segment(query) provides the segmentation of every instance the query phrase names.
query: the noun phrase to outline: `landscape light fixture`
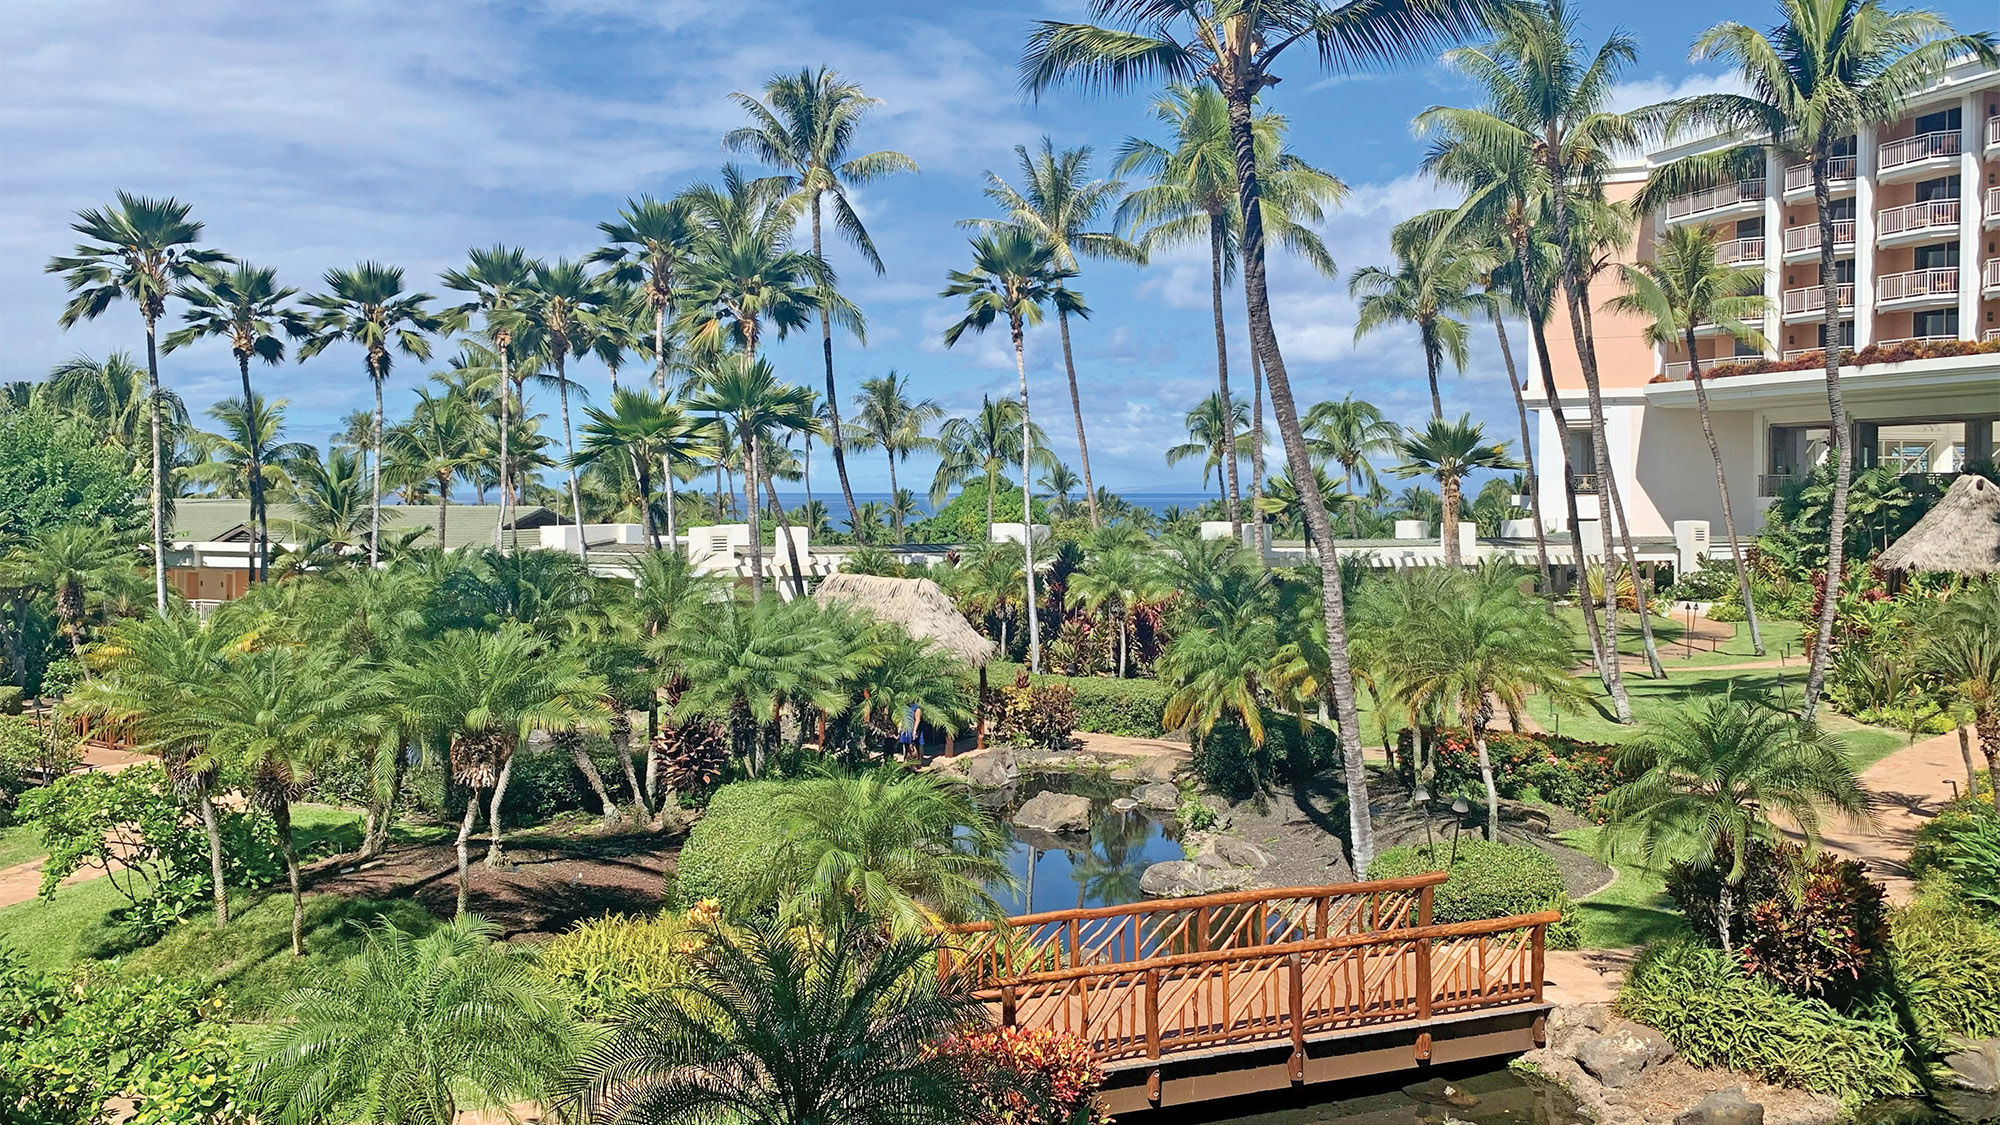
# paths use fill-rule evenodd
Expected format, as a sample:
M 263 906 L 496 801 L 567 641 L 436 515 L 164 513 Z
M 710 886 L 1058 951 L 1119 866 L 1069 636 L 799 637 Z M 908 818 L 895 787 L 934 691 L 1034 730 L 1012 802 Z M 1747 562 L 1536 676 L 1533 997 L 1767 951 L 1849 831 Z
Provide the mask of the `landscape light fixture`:
M 1431 798 L 1430 792 L 1423 783 L 1419 782 L 1412 794 L 1412 804 L 1420 809 L 1420 813 L 1426 832 L 1428 854 L 1434 859 L 1435 851 L 1435 844 L 1428 812 L 1428 804 Z

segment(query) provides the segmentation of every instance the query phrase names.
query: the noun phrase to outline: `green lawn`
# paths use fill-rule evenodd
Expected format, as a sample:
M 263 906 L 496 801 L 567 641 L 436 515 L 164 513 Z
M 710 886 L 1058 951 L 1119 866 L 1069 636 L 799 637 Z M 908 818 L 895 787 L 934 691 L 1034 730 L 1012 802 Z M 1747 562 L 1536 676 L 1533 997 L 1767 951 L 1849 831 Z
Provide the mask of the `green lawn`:
M 42 844 L 38 829 L 33 824 L 20 824 L 0 829 L 0 870 L 44 857 L 48 853 Z
M 1609 887 L 1577 903 L 1585 949 L 1629 948 L 1685 933 L 1685 920 L 1664 891 L 1663 873 L 1645 865 L 1635 845 L 1628 845 L 1613 853 L 1608 860 L 1616 874 Z M 1562 833 L 1562 841 L 1579 850 L 1593 855 L 1603 828 L 1585 828 Z
M 1797 622 L 1781 619 L 1762 619 L 1760 624 L 1766 649 L 1765 657 L 1757 657 L 1750 642 L 1747 629 L 1742 622 L 1734 623 L 1736 636 L 1719 644 L 1714 652 L 1697 649 L 1692 656 L 1679 655 L 1680 650 L 1662 651 L 1662 663 L 1670 672 L 1679 668 L 1699 668 L 1722 664 L 1734 664 L 1785 658 L 1788 666 L 1803 667 L 1802 646 L 1802 626 Z M 1643 654 L 1643 640 L 1637 619 L 1630 613 L 1620 614 L 1619 652 L 1635 656 Z M 1581 608 L 1572 605 L 1559 611 L 1570 628 L 1580 660 L 1588 660 L 1589 646 Z M 1685 631 L 1686 620 L 1654 615 L 1652 623 L 1656 644 L 1663 647 L 1678 640 Z

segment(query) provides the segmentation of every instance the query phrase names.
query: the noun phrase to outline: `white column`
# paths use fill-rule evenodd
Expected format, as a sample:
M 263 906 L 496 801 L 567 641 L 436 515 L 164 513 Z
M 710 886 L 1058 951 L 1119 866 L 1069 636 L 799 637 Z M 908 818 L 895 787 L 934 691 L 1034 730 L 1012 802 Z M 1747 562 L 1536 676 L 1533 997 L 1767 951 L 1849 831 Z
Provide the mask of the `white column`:
M 1981 206 L 1983 190 L 1980 155 L 1983 145 L 1982 99 L 1976 91 L 1961 96 L 1961 152 L 1959 158 L 1961 217 L 1959 237 L 1960 261 L 1959 267 L 1958 338 L 1962 341 L 1976 341 L 1980 329 L 1981 261 Z
M 1876 132 L 1873 126 L 1864 124 L 1857 130 L 1856 145 L 1856 189 L 1854 349 L 1858 351 L 1874 341 L 1873 320 L 1875 293 L 1874 253 L 1876 234 L 1875 197 L 1875 178 L 1877 166 L 1877 149 Z
M 1761 330 L 1766 340 L 1765 355 L 1771 359 L 1781 358 L 1783 350 L 1783 328 L 1781 314 L 1783 294 L 1783 207 L 1785 166 L 1776 151 L 1767 152 L 1766 182 L 1767 188 L 1763 211 L 1765 255 L 1764 260 L 1764 288 L 1767 304 L 1762 321 Z

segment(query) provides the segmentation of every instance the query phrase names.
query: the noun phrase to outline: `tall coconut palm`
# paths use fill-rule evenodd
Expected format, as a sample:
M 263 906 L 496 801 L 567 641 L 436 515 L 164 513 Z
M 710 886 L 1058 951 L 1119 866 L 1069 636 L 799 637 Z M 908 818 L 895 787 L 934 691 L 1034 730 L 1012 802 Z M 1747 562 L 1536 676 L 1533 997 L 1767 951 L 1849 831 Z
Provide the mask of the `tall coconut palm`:
M 1309 534 L 1321 552 L 1322 601 L 1331 661 L 1329 683 L 1346 758 L 1351 840 L 1357 870 L 1365 869 L 1374 849 L 1351 667 L 1347 655 L 1344 599 L 1326 504 L 1317 491 L 1285 363 L 1273 328 L 1266 272 L 1263 188 L 1255 153 L 1252 112 L 1257 94 L 1277 80 L 1276 64 L 1289 48 L 1303 42 L 1315 47 L 1323 65 L 1339 70 L 1434 57 L 1439 48 L 1482 29 L 1499 5 L 1491 0 L 1417 0 L 1387 7 L 1356 2 L 1330 4 L 1315 0 L 1275 0 L 1248 4 L 1232 0 L 1091 0 L 1090 15 L 1112 26 L 1042 21 L 1031 36 L 1023 61 L 1024 86 L 1037 95 L 1064 81 L 1122 90 L 1157 80 L 1212 83 L 1225 100 L 1242 216 L 1244 287 L 1253 351 L 1264 369 L 1291 476 L 1300 483 Z
M 567 377 L 567 361 L 589 353 L 593 340 L 592 316 L 610 296 L 579 262 L 561 258 L 552 264 L 536 262 L 522 311 L 525 322 L 532 327 L 544 364 L 554 369 L 539 376 L 543 382 L 553 384 L 558 393 L 564 433 L 565 452 L 573 462 L 575 446 L 570 409 L 571 394 L 579 386 Z M 587 557 L 581 501 L 574 464 L 566 464 L 567 487 L 577 531 L 577 551 L 579 558 Z
M 314 448 L 304 443 L 281 441 L 285 424 L 286 401 L 268 401 L 260 394 L 254 394 L 248 405 L 236 398 L 222 399 L 207 412 L 221 424 L 221 433 L 196 432 L 189 444 L 207 459 L 180 469 L 177 476 L 181 481 L 214 487 L 219 496 L 253 496 L 287 487 L 286 465 Z
M 1400 427 L 1385 418 L 1378 407 L 1364 400 L 1354 399 L 1351 392 L 1338 401 L 1324 401 L 1310 406 L 1301 426 L 1315 456 L 1334 463 L 1341 468 L 1339 487 L 1349 493 L 1357 493 L 1374 484 L 1377 478 L 1369 459 L 1372 454 L 1391 450 L 1401 435 Z M 1350 532 L 1357 539 L 1360 535 L 1358 509 L 1349 504 Z
M 808 390 L 779 380 L 768 360 L 755 359 L 747 352 L 733 352 L 722 357 L 705 377 L 703 388 L 686 402 L 689 409 L 711 413 L 729 421 L 735 440 L 740 443 L 746 482 L 748 534 L 751 547 L 751 585 L 753 601 L 761 597 L 764 572 L 758 487 L 764 463 L 765 446 L 777 433 L 813 423 Z M 803 577 L 792 538 L 786 533 L 787 546 L 793 551 L 795 591 L 803 595 Z
M 1032 419 L 1026 419 L 1019 400 L 983 396 L 980 409 L 973 416 L 949 418 L 942 426 L 935 443 L 940 459 L 929 494 L 933 504 L 942 504 L 953 486 L 962 488 L 976 481 L 984 481 L 986 508 L 986 542 L 993 541 L 994 501 L 1000 476 L 1008 464 L 1021 461 L 1025 454 L 1033 463 L 1052 466 L 1057 462 L 1048 452 L 1046 435 Z
M 1008 217 L 1004 220 L 978 219 L 962 220 L 961 225 L 989 231 L 1004 225 L 1018 226 L 1053 249 L 1056 265 L 1072 271 L 1079 271 L 1081 257 L 1141 264 L 1146 257 L 1137 245 L 1114 233 L 1087 229 L 1126 186 L 1119 180 L 1090 180 L 1091 147 L 1085 146 L 1056 152 L 1047 136 L 1032 156 L 1026 146 L 1014 146 L 1022 185 L 1018 188 L 988 170 L 986 194 Z M 1086 316 L 1079 302 L 1057 301 L 1056 306 L 1091 526 L 1102 526 L 1090 466 L 1083 414 L 1068 324 L 1073 311 Z
M 1606 800 L 1616 828 L 1636 834 L 1646 860 L 1681 859 L 1705 868 L 1726 857 L 1733 863 L 1720 882 L 1718 919 L 1720 944 L 1730 950 L 1734 890 L 1745 874 L 1749 842 L 1774 842 L 1781 828 L 1797 829 L 1815 847 L 1825 812 L 1858 821 L 1866 818 L 1867 797 L 1838 740 L 1811 722 L 1725 695 L 1671 711 L 1619 753 L 1618 766 L 1634 780 L 1615 789 Z M 1615 842 L 1622 833 L 1608 831 L 1602 838 Z
M 466 810 L 457 835 L 457 916 L 465 915 L 469 897 L 469 840 L 479 811 L 481 790 L 490 789 L 488 866 L 499 865 L 502 833 L 499 812 L 513 755 L 533 730 L 603 732 L 610 728 L 604 685 L 574 657 L 554 649 L 526 625 L 510 622 L 493 631 L 452 630 L 392 661 L 385 674 L 385 691 L 403 728 L 418 742 L 447 742 L 450 778 L 469 789 Z
M 675 276 L 685 266 L 701 232 L 686 198 L 679 197 L 662 202 L 647 194 L 634 199 L 628 199 L 617 220 L 597 224 L 607 244 L 591 252 L 585 260 L 610 265 L 607 276 L 618 283 L 638 286 L 651 317 L 656 392 L 667 396 L 671 336 L 669 321 L 676 299 Z
M 1229 385 L 1223 291 L 1237 270 L 1242 216 L 1227 105 L 1219 91 L 1208 85 L 1175 84 L 1152 102 L 1151 111 L 1172 133 L 1169 146 L 1131 137 L 1121 145 L 1118 175 L 1144 170 L 1155 182 L 1129 196 L 1119 207 L 1119 223 L 1144 229 L 1138 240 L 1142 250 L 1206 242 L 1210 254 L 1212 314 L 1217 344 L 1218 393 L 1225 404 L 1233 403 Z M 1267 110 L 1254 115 L 1251 130 L 1262 195 L 1261 206 L 1266 236 L 1331 277 L 1334 261 L 1308 223 L 1321 221 L 1324 207 L 1337 205 L 1347 192 L 1339 179 L 1282 150 L 1289 123 L 1284 116 Z M 1252 412 L 1252 495 L 1258 494 L 1262 477 L 1262 402 Z M 1227 515 L 1240 532 L 1240 492 L 1233 451 L 1225 459 L 1230 464 Z M 1261 370 L 1253 354 L 1253 398 L 1261 400 Z
M 1472 423 L 1468 413 L 1455 422 L 1432 418 L 1423 430 L 1410 430 L 1398 443 L 1397 450 L 1405 461 L 1394 470 L 1399 477 L 1427 476 L 1438 482 L 1442 504 L 1442 532 L 1445 564 L 1451 568 L 1462 565 L 1459 537 L 1462 492 L 1464 477 L 1477 470 L 1509 470 L 1521 467 L 1507 452 L 1504 443 L 1487 443 L 1483 424 Z
M 1391 235 L 1397 262 L 1394 271 L 1370 265 L 1352 273 L 1348 291 L 1357 303 L 1356 340 L 1394 322 L 1415 325 L 1424 355 L 1434 420 L 1444 419 L 1438 377 L 1440 368 L 1447 359 L 1461 372 L 1468 358 L 1469 331 L 1465 322 L 1459 318 L 1475 306 L 1468 289 L 1477 274 L 1453 238 L 1436 236 L 1404 224 Z
M 198 247 L 204 224 L 189 219 L 191 207 L 172 198 L 153 199 L 120 191 L 113 207 L 80 210 L 70 228 L 85 238 L 69 255 L 51 258 L 45 271 L 62 275 L 67 290 L 73 295 L 58 318 L 65 329 L 103 314 L 117 299 L 129 300 L 138 306 L 145 327 L 147 347 L 146 390 L 150 453 L 152 542 L 156 611 L 164 615 L 167 608 L 165 561 L 167 527 L 161 392 L 158 364 L 158 322 L 165 313 L 167 300 L 177 287 L 196 278 L 198 269 L 232 260 L 220 251 Z
M 860 393 L 854 397 L 855 421 L 848 435 L 858 448 L 880 447 L 887 457 L 892 497 L 901 494 L 896 472 L 898 460 L 906 461 L 912 453 L 934 447 L 934 441 L 924 431 L 944 416 L 944 408 L 931 398 L 911 399 L 909 378 L 892 370 L 884 376 L 863 381 Z M 900 507 L 895 513 L 895 533 L 899 543 L 907 542 Z
M 358 455 L 334 446 L 323 459 L 316 451 L 295 461 L 288 472 L 290 491 L 288 498 L 298 510 L 300 524 L 333 546 L 352 547 L 356 536 L 370 526 L 371 518 L 368 489 Z
M 365 261 L 352 268 L 329 270 L 322 279 L 327 291 L 307 297 L 304 303 L 318 311 L 299 350 L 299 360 L 311 359 L 336 342 L 350 342 L 363 348 L 367 372 L 374 394 L 369 466 L 370 498 L 369 566 L 380 562 L 381 516 L 381 465 L 385 427 L 383 393 L 395 350 L 419 360 L 427 360 L 432 352 L 429 336 L 445 328 L 445 321 L 427 307 L 432 298 L 427 292 L 405 293 L 402 268 Z
M 945 345 L 953 347 L 966 331 L 982 332 L 1005 317 L 1018 372 L 1021 413 L 1021 468 L 1031 673 L 1040 671 L 1039 617 L 1036 603 L 1031 468 L 1035 448 L 1024 356 L 1024 328 L 1041 322 L 1044 306 L 1054 302 L 1063 283 L 1075 273 L 1057 263 L 1054 247 L 1038 242 L 1023 229 L 1012 227 L 973 239 L 973 268 L 949 273 L 950 283 L 940 296 L 965 298 L 966 315 L 944 332 Z
M 1761 175 L 1767 149 L 1789 161 L 1803 156 L 1810 164 L 1820 237 L 1820 280 L 1824 293 L 1835 293 L 1837 283 L 1829 168 L 1836 142 L 1866 126 L 1891 123 L 1902 115 L 1911 97 L 1935 83 L 1951 65 L 1970 54 L 1990 68 L 1999 59 L 1992 33 L 1957 34 L 1941 14 L 1925 9 L 1890 9 L 1877 0 L 1778 0 L 1780 22 L 1764 33 L 1735 20 L 1717 24 L 1696 39 L 1690 59 L 1720 62 L 1734 70 L 1747 88 L 1744 93 L 1699 95 L 1680 102 L 1666 118 L 1669 134 L 1694 128 L 1753 139 L 1704 161 L 1688 161 L 1653 185 L 1663 195 L 1693 182 L 1736 177 L 1753 163 Z M 1840 381 L 1839 302 L 1828 298 L 1822 326 L 1833 480 L 1826 575 L 1828 593 L 1817 621 L 1802 710 L 1809 717 L 1816 711 L 1832 652 L 1832 631 L 1844 569 L 1844 535 L 1853 465 L 1847 417 Z
M 855 134 L 868 111 L 880 102 L 826 67 L 772 76 L 765 84 L 763 101 L 741 91 L 731 96 L 754 122 L 726 135 L 725 144 L 782 170 L 777 178 L 790 198 L 803 205 L 812 222 L 812 255 L 824 263 L 823 205 L 830 201 L 835 226 L 879 275 L 885 267 L 848 195 L 849 189 L 898 173 L 918 171 L 915 160 L 893 149 L 852 156 Z M 846 469 L 833 360 L 832 327 L 840 318 L 832 301 L 819 305 L 826 382 L 825 399 L 831 418 L 831 440 L 837 472 L 851 519 L 855 513 L 855 502 Z
M 447 520 L 453 485 L 462 475 L 470 472 L 478 459 L 477 420 L 471 403 L 448 395 L 436 395 L 421 387 L 408 420 L 390 430 L 386 450 L 394 475 L 406 481 L 436 488 L 437 508 L 436 542 L 439 549 L 447 548 Z
M 1696 334 L 1699 327 L 1712 326 L 1761 350 L 1766 343 L 1757 325 L 1770 303 L 1762 293 L 1762 271 L 1722 264 L 1717 257 L 1718 236 L 1713 228 L 1685 225 L 1668 229 L 1659 239 L 1650 260 L 1620 266 L 1628 292 L 1613 297 L 1610 307 L 1646 321 L 1646 341 L 1660 347 L 1683 347 L 1689 359 L 1689 378 L 1696 392 L 1699 417 L 1714 467 L 1721 509 L 1754 652 L 1761 656 L 1764 652 L 1749 576 L 1735 527 L 1722 454 L 1713 429 Z
M 805 327 L 818 312 L 865 341 L 865 320 L 857 309 L 838 294 L 836 273 L 818 253 L 793 249 L 790 238 L 798 213 L 778 180 L 750 180 L 733 165 L 722 170 L 722 184 L 697 187 L 687 194 L 689 206 L 704 230 L 686 272 L 681 329 L 697 357 L 712 357 L 734 344 L 755 357 L 767 329 L 782 338 Z
M 522 248 L 497 245 L 485 250 L 475 248 L 469 251 L 467 268 L 446 271 L 440 278 L 445 287 L 474 295 L 471 300 L 450 310 L 451 326 L 461 330 L 471 315 L 480 313 L 491 348 L 480 350 L 496 366 L 499 410 L 496 474 L 499 492 L 499 518 L 496 522 L 494 547 L 502 546 L 501 533 L 509 527 L 515 488 L 512 472 L 511 435 L 514 425 L 516 373 L 511 369 L 517 346 L 515 337 L 530 329 L 520 312 L 530 297 L 534 263 Z
M 1163 453 L 1169 467 L 1193 457 L 1203 457 L 1203 486 L 1207 487 L 1210 471 L 1216 474 L 1219 498 L 1227 510 L 1230 501 L 1229 482 L 1235 474 L 1228 464 L 1247 429 L 1250 408 L 1241 401 L 1229 402 L 1219 393 L 1208 396 L 1183 418 L 1189 441 L 1168 447 Z
M 57 363 L 35 393 L 41 404 L 60 413 L 84 420 L 135 464 L 139 464 L 149 439 L 153 396 L 147 391 L 147 371 L 135 364 L 129 352 L 111 352 L 102 360 L 81 354 Z M 163 440 L 168 448 L 179 443 L 190 428 L 189 413 L 179 395 L 170 389 L 160 388 L 157 393 L 162 414 Z
M 303 323 L 286 303 L 298 290 L 276 285 L 275 270 L 240 262 L 227 272 L 211 266 L 196 267 L 195 280 L 177 287 L 176 294 L 188 305 L 183 314 L 186 326 L 168 335 L 162 344 L 166 353 L 205 337 L 227 339 L 238 365 L 242 389 L 241 402 L 255 402 L 249 370 L 253 357 L 275 366 L 285 359 L 285 343 L 278 332 L 297 337 L 304 329 Z M 267 577 L 270 550 L 268 518 L 261 466 L 264 453 L 254 427 L 245 450 L 254 535 L 249 578 L 253 583 Z

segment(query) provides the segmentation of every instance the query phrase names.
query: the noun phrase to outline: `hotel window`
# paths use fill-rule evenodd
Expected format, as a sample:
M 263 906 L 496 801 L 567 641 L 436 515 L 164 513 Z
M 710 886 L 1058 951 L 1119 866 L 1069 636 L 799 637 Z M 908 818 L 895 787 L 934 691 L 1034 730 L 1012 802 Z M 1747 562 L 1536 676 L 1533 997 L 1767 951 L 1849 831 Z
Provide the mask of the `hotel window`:
M 1887 442 L 1882 445 L 1880 464 L 1898 474 L 1928 473 L 1930 469 L 1930 445 L 1923 442 Z
M 1831 200 L 1828 208 L 1831 218 L 1836 222 L 1854 219 L 1856 214 L 1856 201 L 1854 197 L 1850 196 Z
M 1740 338 L 1732 338 L 1734 346 L 1732 355 L 1736 357 L 1756 357 L 1762 354 L 1759 348 Z
M 1960 198 L 1960 178 L 1955 175 L 1920 182 L 1916 186 L 1915 198 L 1917 202 L 1954 200 Z
M 1849 258 L 1835 260 L 1835 276 L 1836 284 L 1849 285 L 1854 283 L 1856 271 L 1854 259 Z M 1816 268 L 1812 273 L 1813 280 L 1811 284 L 1817 284 L 1818 272 Z
M 1960 247 L 1957 241 L 1918 246 L 1914 253 L 1914 269 L 1956 268 L 1959 264 Z
M 1914 313 L 1912 317 L 1912 332 L 1915 337 L 1947 337 L 1956 338 L 1958 334 L 1958 311 L 1955 307 L 1938 310 L 1930 310 Z
M 1594 454 L 1591 431 L 1587 428 L 1572 427 L 1567 430 L 1567 442 L 1570 465 L 1576 474 L 1593 474 L 1599 471 Z
M 1832 143 L 1831 155 L 1836 157 L 1856 155 L 1857 150 L 1857 138 L 1853 135 L 1838 138 Z
M 1943 111 L 1919 116 L 1915 122 L 1914 133 L 1918 135 L 1937 132 L 1959 131 L 1962 125 L 1961 108 L 1953 107 Z
M 1734 237 L 1739 239 L 1752 238 L 1758 238 L 1764 236 L 1764 228 L 1762 218 L 1741 219 L 1735 224 Z
M 1852 348 L 1855 338 L 1854 322 L 1850 320 L 1839 321 L 1839 346 Z M 1826 344 L 1825 324 L 1821 323 L 1817 327 L 1817 334 L 1816 338 L 1820 347 L 1824 348 Z

